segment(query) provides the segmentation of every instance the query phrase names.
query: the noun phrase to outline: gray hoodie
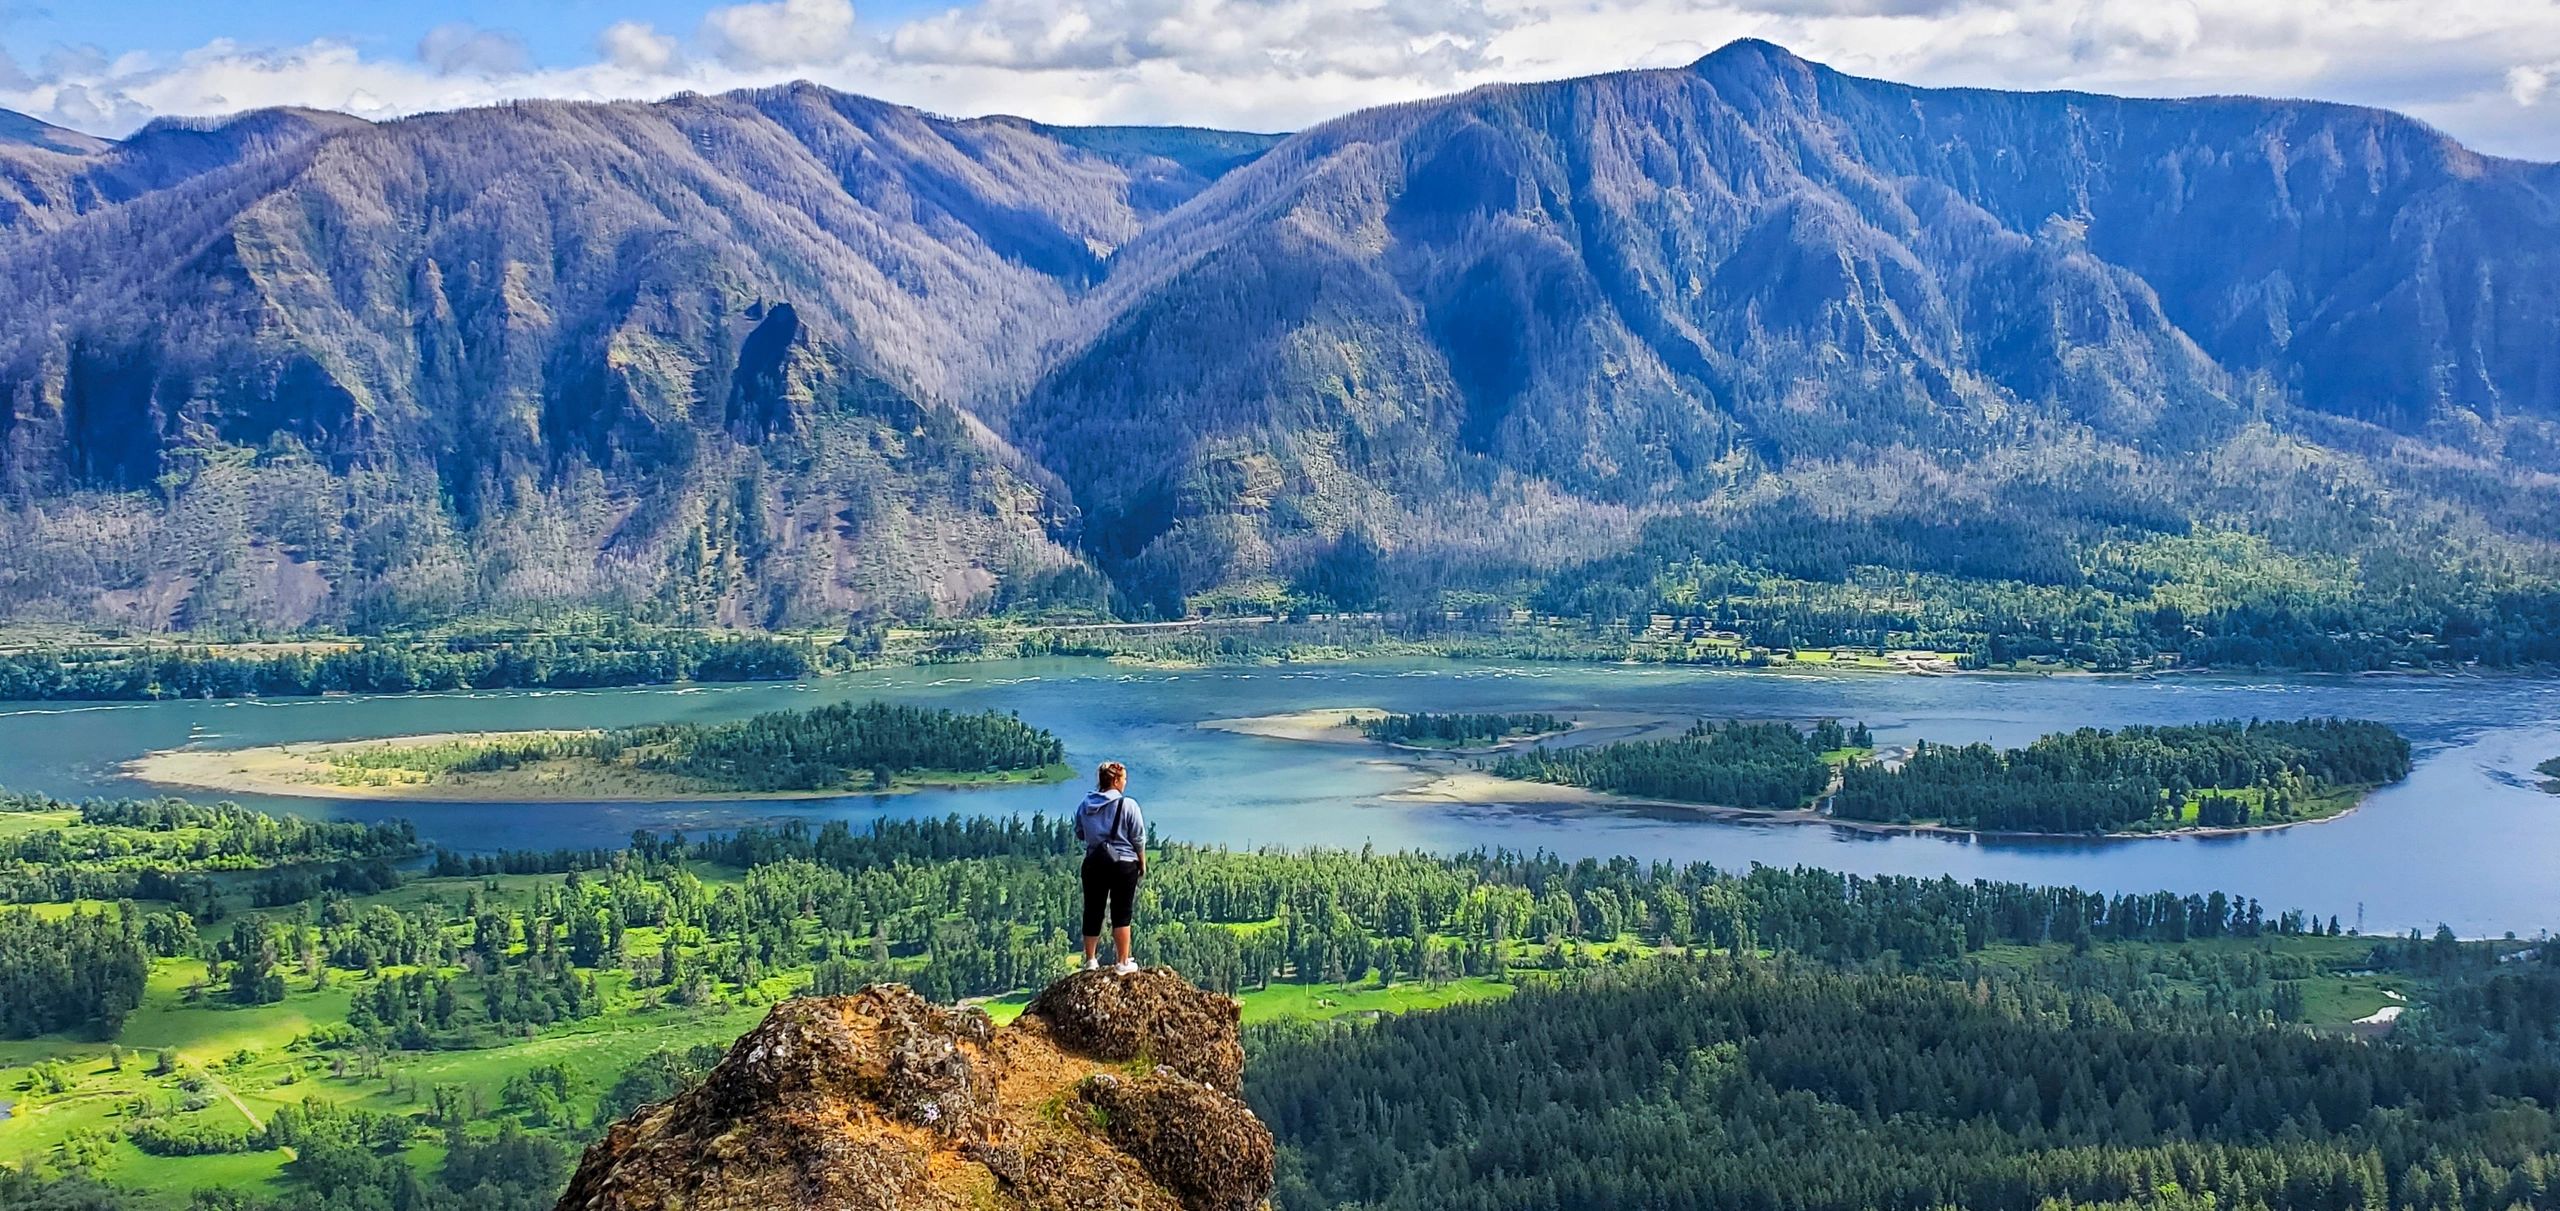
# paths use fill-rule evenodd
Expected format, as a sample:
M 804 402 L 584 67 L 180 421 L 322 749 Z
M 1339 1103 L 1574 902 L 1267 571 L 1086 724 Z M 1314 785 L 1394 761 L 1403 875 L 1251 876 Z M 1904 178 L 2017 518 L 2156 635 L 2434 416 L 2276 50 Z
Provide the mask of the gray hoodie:
M 1078 838 L 1089 850 L 1097 846 L 1107 847 L 1110 857 L 1117 861 L 1134 862 L 1141 860 L 1146 838 L 1144 818 L 1137 803 L 1118 791 L 1098 791 L 1088 795 L 1077 808 L 1076 825 Z

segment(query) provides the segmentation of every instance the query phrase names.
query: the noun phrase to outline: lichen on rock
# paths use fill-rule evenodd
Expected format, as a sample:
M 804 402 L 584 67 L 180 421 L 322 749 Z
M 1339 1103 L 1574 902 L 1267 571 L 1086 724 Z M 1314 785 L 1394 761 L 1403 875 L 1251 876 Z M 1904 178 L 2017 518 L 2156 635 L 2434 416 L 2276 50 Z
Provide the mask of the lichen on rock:
M 1268 1132 L 1240 1099 L 1242 1058 L 1236 1002 L 1196 988 L 1167 969 L 1131 974 L 1080 972 L 1044 990 L 1017 1024 L 999 1030 L 981 1010 L 938 1007 L 901 985 L 872 986 L 849 996 L 786 1001 L 737 1044 L 700 1086 L 631 1115 L 588 1150 L 559 1205 L 561 1211 L 738 1211 L 810 1207 L 847 1211 L 968 1211 L 1016 1207 L 1041 1211 L 1247 1211 L 1263 1203 L 1272 1185 L 1273 1145 Z
M 1132 1080 L 1101 1073 L 1085 1080 L 1079 1091 L 1082 1101 L 1098 1110 L 1105 1135 L 1178 1197 L 1190 1211 L 1250 1211 L 1269 1193 L 1275 1148 L 1269 1134 L 1239 1099 L 1161 1066 L 1152 1073 Z
M 1239 1031 L 1240 1007 L 1232 998 L 1205 995 L 1168 969 L 1156 968 L 1119 978 L 1101 972 L 1081 973 L 1053 983 L 1030 1004 L 1023 1016 L 1043 1022 L 1062 1046 L 1113 1062 L 1145 1060 L 1231 1095 L 1241 1094 L 1244 1060 Z

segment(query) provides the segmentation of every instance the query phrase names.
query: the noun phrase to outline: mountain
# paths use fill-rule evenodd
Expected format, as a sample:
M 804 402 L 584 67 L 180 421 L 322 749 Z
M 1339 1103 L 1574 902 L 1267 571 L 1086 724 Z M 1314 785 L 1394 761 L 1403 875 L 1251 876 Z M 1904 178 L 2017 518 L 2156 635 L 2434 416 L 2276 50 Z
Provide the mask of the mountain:
M 2414 437 L 2542 473 L 2560 467 L 2560 169 L 2484 158 L 2405 117 L 2342 106 L 2241 99 L 2170 101 L 1912 88 L 1842 75 L 1760 42 L 1740 42 L 1683 69 L 1514 86 L 1354 115 L 1301 134 L 1148 230 L 1081 310 L 1079 336 L 1019 412 L 1014 428 L 1075 490 L 1106 555 L 1161 563 L 1183 593 L 1262 571 L 1253 553 L 1313 539 L 1363 516 L 1393 532 L 1464 543 L 1486 513 L 1555 499 L 1641 509 L 1708 498 L 1763 473 L 1889 461 L 1901 450 L 1955 472 L 2040 447 L 2095 448 L 2098 460 L 2159 474 L 2227 443 L 2273 413 L 2303 412 L 2321 433 L 2346 420 L 2358 442 Z M 1181 425 L 1161 424 L 1164 399 L 1185 400 Z
M 1580 612 L 1735 598 L 1697 568 L 1844 586 L 1828 615 L 1912 614 L 1913 587 L 1858 590 L 1861 568 L 2085 595 L 1977 613 L 2145 610 L 2146 626 L 2261 602 L 2250 582 L 2277 564 L 2332 603 L 2388 601 L 2412 634 L 2514 613 L 2506 599 L 2560 569 L 2560 167 L 2486 158 L 2398 114 L 2322 103 L 1919 89 L 1840 74 L 1762 42 L 1737 42 L 1687 67 L 1509 86 L 1358 113 L 1292 136 L 946 119 L 805 85 L 646 104 L 527 103 L 378 124 L 256 114 L 204 130 L 267 129 L 182 156 L 143 136 L 81 153 L 6 149 L 71 179 L 153 184 L 35 189 L 0 233 L 0 275 L 33 317 L 0 343 L 0 487 L 17 505 L 0 557 L 0 611 L 157 625 L 374 624 L 526 604 L 608 601 L 654 617 L 767 624 L 981 609 L 1090 565 L 1140 608 L 1168 614 L 1209 596 L 1382 580 L 1406 597 L 1453 585 Z
M 1273 1188 L 1273 1139 L 1240 1098 L 1244 1060 L 1235 1001 L 1196 988 L 1165 968 L 1125 977 L 1097 971 L 1074 974 L 1045 990 L 1014 1025 L 996 1029 L 982 1010 L 936 1007 L 902 985 L 871 986 L 849 996 L 790 999 L 734 1045 L 703 1083 L 618 1123 L 588 1151 L 559 1203 L 560 1211 L 638 1211 L 680 1207 L 709 1211 L 752 1211 L 791 1206 L 896 1209 L 1038 1208 L 1044 1211 L 1252 1211 Z
M 302 137 L 233 138 L 227 165 L 159 127 L 98 156 L 168 184 L 117 205 L 31 211 L 0 245 L 0 272 L 31 316 L 0 349 L 0 487 L 25 504 L 0 574 L 0 602 L 17 611 L 118 615 L 146 626 L 390 621 L 488 604 L 604 600 L 682 618 L 766 624 L 871 609 L 914 615 L 965 605 L 1003 572 L 1069 563 L 1044 524 L 1055 490 L 959 404 L 1030 376 L 1036 334 L 1095 278 L 1113 249 L 1255 144 L 1249 137 L 1122 132 L 1091 153 L 1018 119 L 958 122 L 802 85 L 647 105 L 526 104 L 315 131 L 292 115 L 251 115 L 208 131 L 300 129 Z

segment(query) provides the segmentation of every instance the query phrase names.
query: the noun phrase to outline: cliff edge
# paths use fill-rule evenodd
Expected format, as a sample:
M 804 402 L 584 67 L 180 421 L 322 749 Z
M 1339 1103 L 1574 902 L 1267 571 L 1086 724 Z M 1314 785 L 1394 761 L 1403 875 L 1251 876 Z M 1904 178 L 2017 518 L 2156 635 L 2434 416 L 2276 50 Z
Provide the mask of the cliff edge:
M 1013 1025 L 999 1029 L 981 1010 L 938 1007 L 902 985 L 871 986 L 849 996 L 793 1000 L 777 1007 L 694 1090 L 635 1112 L 585 1152 L 558 1211 L 760 1211 L 817 1207 L 840 1211 L 967 1211 L 1012 1207 L 1044 1211 L 1249 1211 L 1262 1205 L 1272 1185 L 1272 1136 L 1239 1098 L 1243 1066 L 1236 1001 L 1199 989 L 1166 968 L 1125 976 L 1085 971 L 1051 984 Z

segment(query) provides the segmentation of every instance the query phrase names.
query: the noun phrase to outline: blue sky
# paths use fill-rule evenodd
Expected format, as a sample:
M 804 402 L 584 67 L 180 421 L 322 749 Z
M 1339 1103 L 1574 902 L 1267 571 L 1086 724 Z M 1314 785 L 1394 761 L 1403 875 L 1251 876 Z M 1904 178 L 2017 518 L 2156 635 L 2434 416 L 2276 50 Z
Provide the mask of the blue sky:
M 1762 37 L 1844 70 L 1929 85 L 2075 89 L 2153 96 L 2240 92 L 2337 100 L 2410 112 L 2491 153 L 2560 161 L 2560 0 L 864 0 L 527 0 L 0 0 L 0 106 L 94 133 L 119 137 L 159 114 L 215 114 L 280 103 L 339 109 L 376 119 L 523 97 L 638 98 L 806 79 L 952 114 L 1011 112 L 1059 122 L 1146 121 L 1289 130 L 1345 111 L 1484 84 L 1683 63 L 1736 37 Z

